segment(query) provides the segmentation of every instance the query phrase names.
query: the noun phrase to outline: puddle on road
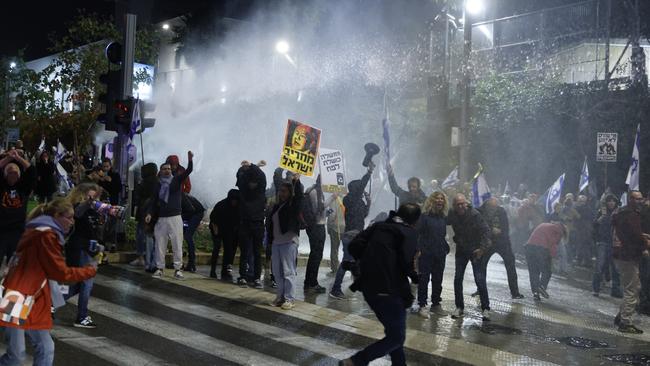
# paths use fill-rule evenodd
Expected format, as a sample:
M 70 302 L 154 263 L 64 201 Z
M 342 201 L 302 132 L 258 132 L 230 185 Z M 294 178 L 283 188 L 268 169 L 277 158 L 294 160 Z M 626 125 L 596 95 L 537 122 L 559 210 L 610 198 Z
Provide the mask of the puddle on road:
M 627 354 L 605 355 L 601 357 L 610 361 L 622 363 L 627 365 L 638 366 L 650 366 L 650 354 L 633 353 L 631 354 Z
M 468 329 L 478 330 L 483 333 L 490 334 L 495 334 L 516 335 L 520 335 L 524 332 L 519 329 L 500 325 L 496 324 L 484 324 L 480 325 L 475 324 L 465 327 Z
M 553 343 L 564 344 L 574 347 L 579 348 L 589 349 L 602 348 L 609 348 L 610 346 L 608 343 L 591 339 L 571 336 L 572 337 L 561 337 L 557 338 L 551 337 L 547 337 L 546 340 Z

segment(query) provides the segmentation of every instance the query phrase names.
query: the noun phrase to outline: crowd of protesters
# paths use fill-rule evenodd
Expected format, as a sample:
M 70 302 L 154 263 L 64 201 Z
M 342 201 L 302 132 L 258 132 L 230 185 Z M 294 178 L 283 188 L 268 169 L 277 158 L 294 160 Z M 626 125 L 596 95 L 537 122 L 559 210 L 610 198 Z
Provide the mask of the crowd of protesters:
M 637 191 L 631 191 L 625 208 L 613 194 L 600 197 L 566 194 L 547 215 L 538 197 L 521 184 L 515 193 L 501 192 L 486 199 L 480 207 L 473 207 L 469 184 L 442 189 L 433 181 L 433 193 L 427 196 L 418 177 L 408 178 L 406 191 L 400 187 L 391 166 L 387 166 L 388 183 L 399 202 L 399 209 L 379 215 L 366 226 L 372 202 L 366 190 L 376 166 L 371 162 L 364 176 L 349 182 L 345 193 L 324 194 L 319 175 L 312 186 L 304 187 L 299 175 L 277 168 L 269 185 L 263 169 L 265 161 L 254 164 L 245 160 L 233 175 L 233 189 L 211 209 L 191 194 L 194 155 L 189 150 L 185 167 L 177 155 L 171 155 L 159 166 L 151 162 L 139 168 L 140 178 L 133 195 L 137 257 L 130 265 L 142 267 L 156 278 L 164 278 L 168 245 L 171 241 L 173 278 L 183 280 L 184 272 L 197 272 L 195 234 L 202 221 L 207 219 L 213 245 L 209 276 L 232 284 L 260 289 L 266 285 L 275 289 L 276 299 L 270 304 L 287 311 L 295 307 L 299 237 L 304 230 L 310 243 L 303 287 L 306 293 L 319 294 L 329 291 L 319 283 L 319 270 L 327 237 L 330 241 L 330 275 L 335 277 L 328 296 L 338 300 L 347 299 L 343 284 L 347 271 L 353 275 L 352 291 L 360 291 L 386 329 L 386 338 L 341 363 L 345 365 L 363 365 L 388 353 L 396 364 L 402 364 L 407 308 L 423 317 L 440 316 L 463 317 L 465 311 L 463 283 L 466 267 L 471 264 L 483 321 L 492 320 L 487 280 L 490 258 L 497 254 L 504 259 L 511 299 L 522 299 L 516 271 L 516 258 L 524 259 L 529 272 L 531 293 L 535 301 L 550 297 L 548 287 L 553 271 L 553 258 L 560 275 L 571 276 L 575 268 L 591 271 L 593 295 L 599 297 L 608 282 L 612 297 L 622 298 L 620 310 L 614 321 L 620 332 L 641 333 L 632 320 L 641 296 L 643 277 L 647 277 L 650 242 L 650 203 Z M 53 159 L 47 150 L 38 151 L 32 157 L 16 147 L 0 155 L 0 196 L 0 257 L 9 269 L 4 286 L 38 298 L 28 320 L 5 321 L 1 324 L 12 329 L 6 360 L 24 359 L 24 333 L 32 339 L 39 359 L 51 360 L 53 353 L 48 331 L 52 326 L 50 312 L 72 296 L 79 296 L 76 327 L 96 328 L 88 310 L 95 270 L 105 247 L 115 251 L 119 241 L 116 232 L 122 218 L 118 204 L 122 202 L 123 182 L 109 158 L 94 166 L 91 159 L 66 153 Z M 455 309 L 450 315 L 442 309 L 442 288 L 446 257 L 452 251 L 455 257 L 454 294 Z M 65 294 L 45 280 L 73 283 Z M 27 206 L 32 194 L 40 204 L 28 217 Z M 47 262 L 33 261 L 39 251 L 46 251 Z M 412 295 L 409 283 L 417 284 L 417 296 Z M 184 264 L 183 241 L 187 243 L 187 260 Z M 240 254 L 236 278 L 235 260 L 238 249 Z M 649 291 L 647 282 L 643 284 L 644 294 Z

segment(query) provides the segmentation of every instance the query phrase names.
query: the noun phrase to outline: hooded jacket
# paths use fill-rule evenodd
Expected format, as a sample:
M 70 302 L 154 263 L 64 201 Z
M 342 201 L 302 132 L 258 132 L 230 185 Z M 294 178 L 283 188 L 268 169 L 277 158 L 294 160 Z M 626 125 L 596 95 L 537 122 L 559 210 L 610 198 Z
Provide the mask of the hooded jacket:
M 237 180 L 236 185 L 239 189 L 241 198 L 239 207 L 240 209 L 240 218 L 242 222 L 263 222 L 265 217 L 266 197 L 266 187 L 267 183 L 265 173 L 256 165 L 253 164 L 247 167 L 241 167 L 236 174 Z M 250 188 L 249 183 L 257 183 L 256 188 Z
M 449 211 L 448 222 L 453 228 L 455 234 L 453 239 L 456 244 L 456 255 L 466 255 L 471 256 L 476 249 L 482 249 L 483 253 L 487 251 L 491 245 L 490 234 L 491 236 L 491 229 L 477 210 L 470 206 L 467 208 L 466 212 L 463 216 L 459 216 L 453 209 Z
M 36 294 L 45 278 L 59 282 L 79 282 L 95 276 L 97 270 L 93 267 L 73 268 L 66 266 L 62 251 L 64 239 L 64 234 L 59 226 L 51 216 L 43 215 L 27 223 L 25 232 L 18 245 L 15 255 L 12 259 L 8 273 L 3 282 L 3 286 L 8 289 L 15 290 L 27 296 Z M 29 316 L 24 325 L 20 326 L 0 321 L 0 326 L 34 330 L 47 330 L 52 328 L 51 306 L 52 305 L 50 288 L 47 284 L 36 298 Z
M 182 174 L 187 170 L 180 164 L 179 156 L 175 155 L 171 155 L 166 158 L 166 163 L 177 166 L 177 170 L 173 174 L 174 176 Z M 182 192 L 186 193 L 190 193 L 192 187 L 190 178 L 187 176 L 183 180 L 181 184 L 181 188 Z
M 240 192 L 235 189 L 231 189 L 228 193 L 227 197 L 216 204 L 210 214 L 210 226 L 215 225 L 219 231 L 215 235 L 235 237 L 239 222 L 239 206 L 232 207 L 232 202 L 237 200 L 240 205 Z
M 348 185 L 348 194 L 343 198 L 343 203 L 345 210 L 345 231 L 357 230 L 362 231 L 365 225 L 365 219 L 368 215 L 369 211 L 369 207 L 363 200 L 363 194 L 366 186 L 370 179 L 370 173 L 366 173 L 361 180 L 357 180 L 351 181 Z
M 139 222 L 144 222 L 144 218 L 148 210 L 149 205 L 153 204 L 153 198 L 156 198 L 156 188 L 158 183 L 157 176 L 157 166 L 153 163 L 149 163 L 142 166 L 141 173 L 142 180 L 135 190 L 136 202 L 137 207 L 135 219 Z

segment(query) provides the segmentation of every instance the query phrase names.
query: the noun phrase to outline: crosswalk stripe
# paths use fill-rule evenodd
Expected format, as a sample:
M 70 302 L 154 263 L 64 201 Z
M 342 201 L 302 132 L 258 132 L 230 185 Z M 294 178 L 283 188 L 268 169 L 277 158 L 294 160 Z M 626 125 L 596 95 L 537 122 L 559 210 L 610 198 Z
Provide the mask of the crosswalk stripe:
M 356 351 L 354 350 L 319 339 L 299 335 L 284 329 L 215 309 L 207 306 L 195 304 L 191 304 L 181 301 L 177 298 L 153 291 L 138 287 L 137 290 L 138 295 L 172 308 L 183 311 L 191 308 L 191 313 L 206 319 L 214 320 L 220 323 L 230 325 L 249 332 L 258 334 L 275 340 L 279 342 L 291 345 L 316 353 L 325 354 L 338 359 L 348 357 Z M 109 285 L 115 281 L 111 278 L 103 275 L 98 275 L 95 282 L 99 284 Z M 386 365 L 390 365 L 390 361 L 382 359 L 372 364 L 377 366 Z M 127 285 L 126 289 L 130 289 Z
M 86 350 L 99 357 L 116 365 L 133 366 L 145 366 L 149 365 L 164 366 L 170 366 L 175 364 L 165 361 L 150 354 L 138 350 L 129 346 L 104 337 L 90 337 L 86 334 L 74 330 L 66 327 L 57 326 L 52 332 L 53 337 L 58 341 L 65 343 L 78 348 Z
M 135 311 L 129 308 L 93 297 L 89 304 L 89 310 L 120 322 L 124 322 L 147 332 L 155 334 L 187 347 L 239 364 L 265 366 L 288 366 L 294 364 L 249 350 L 238 346 L 177 325 L 173 323 Z
M 276 308 L 272 308 L 265 305 L 274 299 L 274 295 L 266 292 L 248 288 L 241 288 L 216 281 L 207 281 L 204 276 L 187 274 L 185 282 L 166 278 L 161 280 L 211 293 L 224 298 L 240 301 L 299 319 L 316 323 L 320 325 L 371 338 L 380 339 L 384 337 L 383 328 L 378 321 L 308 303 L 298 301 L 295 308 L 288 312 Z M 552 363 L 513 353 L 440 335 L 412 329 L 407 329 L 405 347 L 427 354 L 475 365 L 495 364 L 518 365 L 556 365 Z M 138 273 L 135 269 L 124 266 L 119 268 Z

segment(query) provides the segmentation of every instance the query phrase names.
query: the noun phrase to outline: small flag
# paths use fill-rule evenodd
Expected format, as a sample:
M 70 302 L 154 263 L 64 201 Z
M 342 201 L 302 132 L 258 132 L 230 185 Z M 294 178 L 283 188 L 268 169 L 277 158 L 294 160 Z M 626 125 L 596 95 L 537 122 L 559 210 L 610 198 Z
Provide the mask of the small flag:
M 579 188 L 578 192 L 582 192 L 583 191 L 588 187 L 589 183 L 589 174 L 587 161 L 587 157 L 585 157 L 585 158 L 582 170 L 580 176 Z
M 460 180 L 458 174 L 458 166 L 456 166 L 443 182 L 441 186 L 442 190 L 453 186 L 457 184 Z
M 509 183 L 507 180 L 505 186 L 503 193 L 503 195 L 509 195 L 510 193 L 510 188 Z
M 637 128 L 633 150 L 632 159 L 629 169 L 627 177 L 625 182 L 628 186 L 628 190 L 639 190 L 639 149 L 640 127 L 640 123 Z
M 55 162 L 56 162 L 60 161 L 65 153 L 66 149 L 65 148 L 59 140 L 57 140 L 57 145 L 55 157 Z
M 620 198 L 620 203 L 621 207 L 623 207 L 627 206 L 628 201 L 627 198 L 627 192 L 623 192 Z
M 134 101 L 132 120 L 129 132 L 129 137 L 132 141 L 134 135 L 140 130 L 141 126 L 141 121 L 139 108 L 140 104 L 139 98 Z
M 43 137 L 38 148 L 38 151 L 44 151 L 45 149 L 45 140 Z
M 474 207 L 479 207 L 486 201 L 491 197 L 491 193 L 483 172 L 481 171 L 478 175 L 473 184 L 472 189 L 472 202 Z
M 545 206 L 545 210 L 547 214 L 551 214 L 553 211 L 553 206 L 560 201 L 562 194 L 563 187 L 565 176 L 563 173 L 545 193 L 540 200 Z

